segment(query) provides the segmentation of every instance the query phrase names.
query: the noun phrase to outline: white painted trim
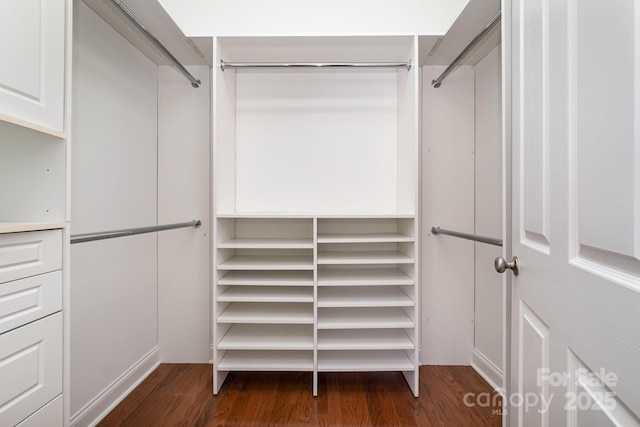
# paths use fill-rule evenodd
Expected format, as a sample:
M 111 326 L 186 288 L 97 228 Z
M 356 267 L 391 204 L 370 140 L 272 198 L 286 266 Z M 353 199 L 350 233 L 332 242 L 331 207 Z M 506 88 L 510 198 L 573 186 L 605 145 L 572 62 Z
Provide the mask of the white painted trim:
M 71 426 L 95 426 L 142 382 L 160 364 L 159 349 L 157 345 L 144 356 L 90 402 L 82 409 L 72 416 L 70 422 Z
M 476 348 L 473 349 L 471 365 L 493 388 L 501 394 L 504 395 L 503 379 L 503 372 L 483 354 Z

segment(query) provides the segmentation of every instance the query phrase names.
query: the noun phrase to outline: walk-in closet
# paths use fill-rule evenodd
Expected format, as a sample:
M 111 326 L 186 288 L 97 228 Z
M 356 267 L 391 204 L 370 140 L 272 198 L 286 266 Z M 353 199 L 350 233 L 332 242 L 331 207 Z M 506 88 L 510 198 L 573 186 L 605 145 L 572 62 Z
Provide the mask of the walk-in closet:
M 303 371 L 310 379 L 300 387 L 313 396 L 323 393 L 321 376 L 332 372 L 402 372 L 410 396 L 420 396 L 420 365 L 471 365 L 495 388 L 503 387 L 503 282 L 492 266 L 503 237 L 502 72 L 499 1 L 410 2 L 418 15 L 373 6 L 361 23 L 352 7 L 333 20 L 328 6 L 313 16 L 293 4 L 289 10 L 299 21 L 280 15 L 257 18 L 265 6 L 259 3 L 246 21 L 238 5 L 206 5 L 200 14 L 191 2 L 126 0 L 12 0 L 9 7 L 21 12 L 21 21 L 0 12 L 0 40 L 15 32 L 29 37 L 11 37 L 22 49 L 8 57 L 23 69 L 37 69 L 41 74 L 0 73 L 0 361 L 0 378 L 14 385 L 0 405 L 0 424 L 89 426 L 101 420 L 161 363 L 213 363 L 212 394 L 222 394 L 230 372 Z M 497 21 L 442 81 L 432 84 L 493 18 Z M 446 235 L 446 230 L 492 238 L 494 245 Z M 213 9 L 227 15 L 203 20 Z M 3 308 L 9 294 L 19 302 Z M 46 112 L 29 110 L 38 101 Z M 7 44 L 0 41 L 0 52 L 6 57 Z M 31 313 L 17 322 L 15 313 Z

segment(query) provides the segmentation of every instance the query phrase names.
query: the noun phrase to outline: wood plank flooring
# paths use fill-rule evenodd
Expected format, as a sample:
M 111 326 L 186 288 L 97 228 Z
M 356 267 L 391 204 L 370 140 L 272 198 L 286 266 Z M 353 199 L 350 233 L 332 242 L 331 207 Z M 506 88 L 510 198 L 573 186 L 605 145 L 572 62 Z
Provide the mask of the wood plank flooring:
M 420 398 L 414 398 L 401 373 L 319 373 L 318 396 L 312 397 L 311 373 L 284 372 L 280 373 L 230 373 L 218 397 L 212 394 L 212 365 L 162 364 L 108 415 L 98 426 L 221 426 L 236 427 L 289 426 L 421 426 L 501 426 L 500 397 L 494 398 L 496 405 L 486 406 L 489 396 L 496 396 L 491 387 L 470 367 L 458 366 L 424 366 L 420 368 Z

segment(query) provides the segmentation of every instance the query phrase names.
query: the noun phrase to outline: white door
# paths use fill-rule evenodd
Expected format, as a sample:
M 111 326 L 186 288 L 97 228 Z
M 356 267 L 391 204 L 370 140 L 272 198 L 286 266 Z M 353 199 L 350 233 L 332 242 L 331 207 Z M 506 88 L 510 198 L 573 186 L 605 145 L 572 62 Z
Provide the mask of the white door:
M 519 274 L 512 279 L 511 344 L 511 380 L 509 418 L 512 426 L 640 426 L 640 0 L 504 0 L 503 11 L 511 81 L 507 80 L 507 89 L 511 91 L 511 126 L 512 156 L 512 254 L 519 258 Z

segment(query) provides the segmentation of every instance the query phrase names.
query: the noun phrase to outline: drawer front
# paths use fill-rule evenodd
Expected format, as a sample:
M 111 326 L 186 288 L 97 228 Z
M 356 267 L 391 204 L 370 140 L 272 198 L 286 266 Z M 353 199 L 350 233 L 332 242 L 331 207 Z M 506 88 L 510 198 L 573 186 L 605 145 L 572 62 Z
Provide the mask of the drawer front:
M 17 427 L 63 427 L 63 399 L 61 395 L 42 408 L 18 425 Z
M 30 232 L 4 234 L 0 235 L 0 283 L 6 282 L 52 271 L 61 269 L 62 261 L 62 230 L 46 230 Z
M 53 272 L 0 284 L 0 334 L 49 315 L 61 310 L 62 306 L 62 271 Z
M 6 333 L 0 336 L 0 404 L 0 426 L 12 426 L 24 420 L 62 392 L 62 313 L 58 313 Z

